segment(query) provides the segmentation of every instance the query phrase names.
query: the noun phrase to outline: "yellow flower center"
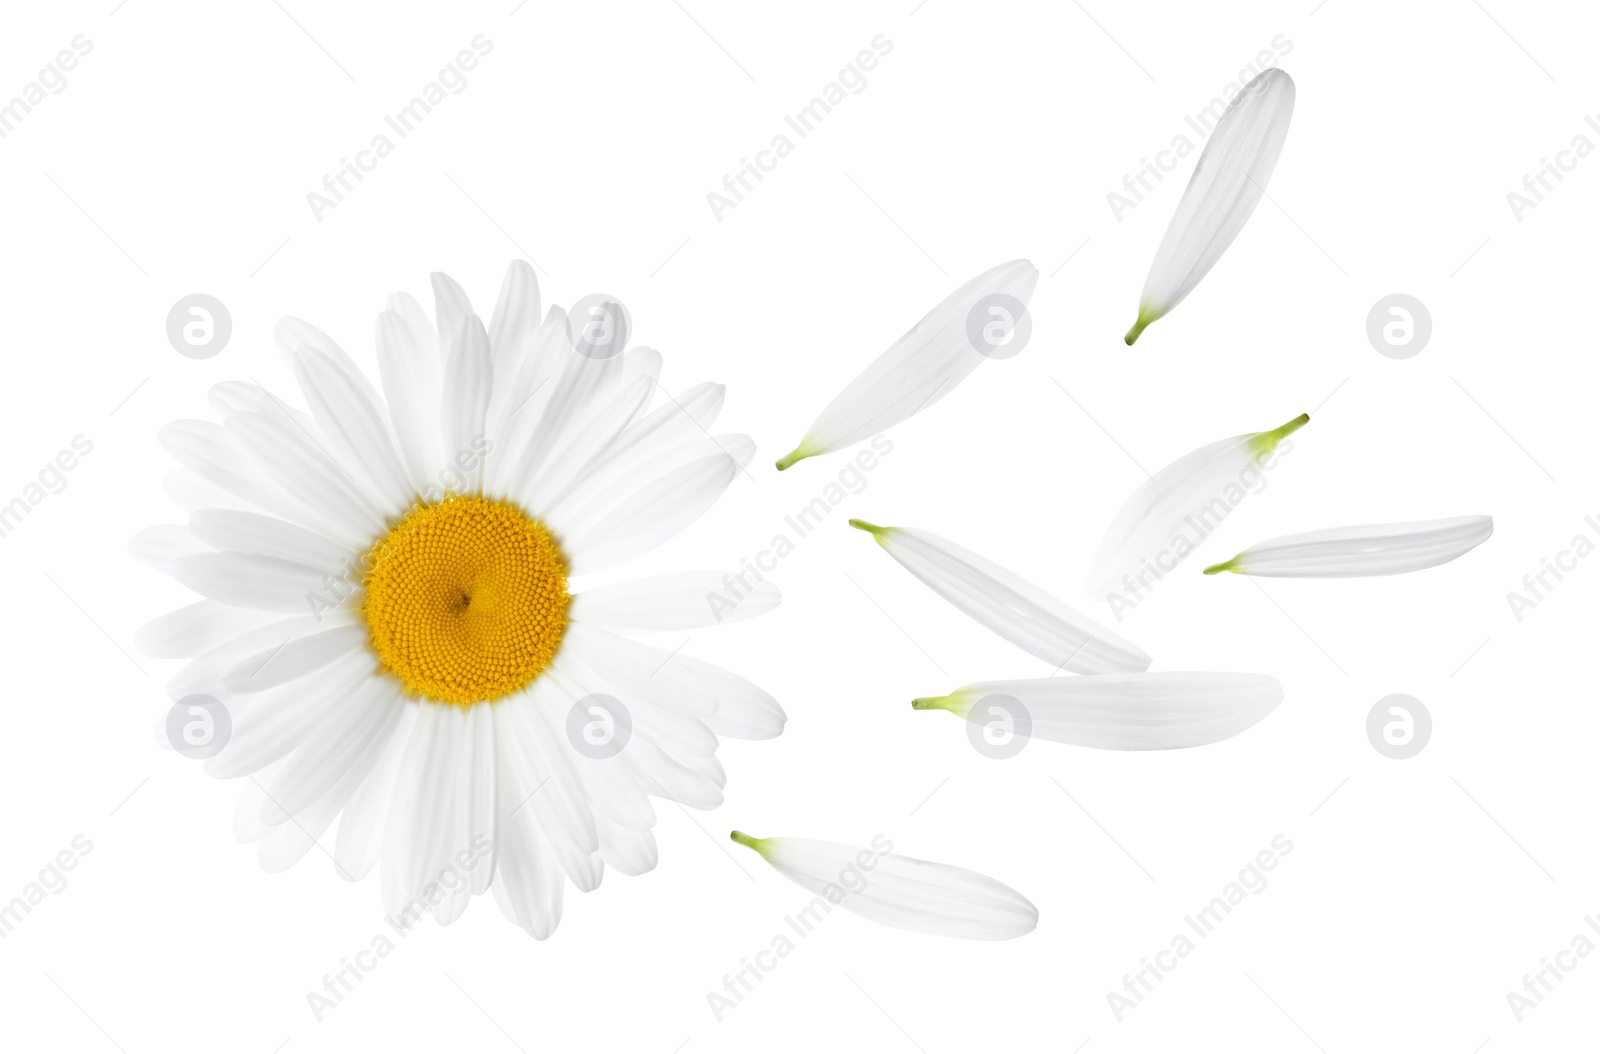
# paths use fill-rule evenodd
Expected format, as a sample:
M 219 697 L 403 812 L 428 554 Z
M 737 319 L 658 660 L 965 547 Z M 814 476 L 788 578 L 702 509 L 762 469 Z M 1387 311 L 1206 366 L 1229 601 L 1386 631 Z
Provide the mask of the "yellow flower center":
M 452 495 L 438 504 L 419 504 L 365 555 L 363 611 L 372 645 L 385 668 L 402 682 L 409 695 L 462 706 L 494 700 L 523 688 L 551 664 L 564 636 L 569 602 L 564 554 L 547 528 L 510 503 Z

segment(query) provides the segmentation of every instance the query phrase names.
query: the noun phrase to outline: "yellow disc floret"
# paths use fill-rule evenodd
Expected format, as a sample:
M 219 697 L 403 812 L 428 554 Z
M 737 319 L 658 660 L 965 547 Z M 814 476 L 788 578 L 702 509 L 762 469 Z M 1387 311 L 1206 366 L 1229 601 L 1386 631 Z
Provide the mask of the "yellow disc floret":
M 410 695 L 462 706 L 498 699 L 523 688 L 551 664 L 566 630 L 569 601 L 564 554 L 547 528 L 511 504 L 477 497 L 450 496 L 438 504 L 419 504 L 366 554 L 363 611 L 372 645 L 386 670 L 399 679 Z

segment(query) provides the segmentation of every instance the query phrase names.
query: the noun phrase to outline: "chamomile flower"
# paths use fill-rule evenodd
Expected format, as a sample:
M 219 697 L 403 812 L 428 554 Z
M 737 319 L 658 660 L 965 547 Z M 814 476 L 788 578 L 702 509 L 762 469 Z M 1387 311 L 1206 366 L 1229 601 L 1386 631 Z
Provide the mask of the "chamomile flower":
M 326 335 L 295 319 L 279 324 L 276 339 L 302 390 L 305 411 L 252 383 L 221 383 L 211 393 L 220 422 L 180 421 L 164 428 L 159 439 L 181 466 L 167 480 L 189 521 L 143 531 L 132 548 L 202 598 L 143 627 L 137 643 L 153 656 L 189 660 L 168 686 L 174 700 L 201 693 L 221 702 L 231 718 L 231 737 L 206 766 L 213 776 L 246 780 L 235 826 L 270 872 L 293 865 L 339 821 L 327 850 L 341 876 L 355 881 L 379 866 L 386 912 L 453 922 L 474 896 L 492 890 L 504 914 L 540 940 L 558 925 L 567 881 L 585 892 L 599 886 L 605 867 L 636 875 L 655 866 L 653 796 L 704 809 L 720 804 L 725 774 L 716 756 L 719 736 L 765 739 L 781 732 L 785 714 L 769 695 L 731 672 L 631 640 L 617 632 L 691 628 L 760 613 L 778 600 L 769 583 L 714 612 L 705 598 L 722 592 L 721 572 L 687 572 L 581 589 L 582 577 L 621 565 L 677 535 L 713 504 L 754 453 L 747 436 L 711 434 L 724 389 L 708 382 L 669 396 L 659 385 L 660 354 L 627 346 L 626 317 L 613 303 L 596 305 L 597 326 L 554 307 L 543 318 L 533 269 L 513 263 L 487 326 L 449 277 L 434 275 L 434 318 L 408 295 L 393 296 L 377 321 L 378 386 Z

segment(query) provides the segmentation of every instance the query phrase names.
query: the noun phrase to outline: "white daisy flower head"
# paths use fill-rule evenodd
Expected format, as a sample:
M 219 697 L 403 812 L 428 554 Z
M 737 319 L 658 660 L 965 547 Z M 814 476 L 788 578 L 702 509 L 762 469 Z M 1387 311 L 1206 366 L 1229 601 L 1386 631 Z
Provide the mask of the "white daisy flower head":
M 582 317 L 542 308 L 533 269 L 513 263 L 487 326 L 448 276 L 434 275 L 434 318 L 407 294 L 392 296 L 377 321 L 378 386 L 327 336 L 299 320 L 285 319 L 275 335 L 304 395 L 304 412 L 254 384 L 226 382 L 210 398 L 221 420 L 171 423 L 159 439 L 181 465 L 167 481 L 189 522 L 142 531 L 132 550 L 203 598 L 142 628 L 137 643 L 152 656 L 188 660 L 168 686 L 173 700 L 207 699 L 225 713 L 230 732 L 205 765 L 212 776 L 245 779 L 235 827 L 271 872 L 298 862 L 339 821 L 328 853 L 341 877 L 357 881 L 379 865 L 386 913 L 411 925 L 424 913 L 449 924 L 475 895 L 492 890 L 505 916 L 541 940 L 557 926 L 567 881 L 585 892 L 599 885 L 606 865 L 636 875 L 655 866 L 653 796 L 706 810 L 720 804 L 725 774 L 716 757 L 719 736 L 762 740 L 780 734 L 786 717 L 773 697 L 732 672 L 632 641 L 618 631 L 682 630 L 762 613 L 779 600 L 775 587 L 758 582 L 732 611 L 706 603 L 724 587 L 721 571 L 690 571 L 582 589 L 582 576 L 616 567 L 677 535 L 713 504 L 754 453 L 748 436 L 711 434 L 725 392 L 710 382 L 670 395 L 660 385 L 661 355 L 627 345 L 630 322 L 618 303 L 589 297 Z

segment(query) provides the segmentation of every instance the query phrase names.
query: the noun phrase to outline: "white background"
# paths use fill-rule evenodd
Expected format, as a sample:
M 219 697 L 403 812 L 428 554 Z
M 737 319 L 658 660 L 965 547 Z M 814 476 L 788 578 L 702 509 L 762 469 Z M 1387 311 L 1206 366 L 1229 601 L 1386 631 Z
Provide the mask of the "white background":
M 1600 160 L 1585 160 L 1519 223 L 1505 195 L 1579 134 L 1600 100 L 1585 6 L 1486 1 L 1271 3 L 813 3 L 783 7 L 725 2 L 369 4 L 102 2 L 12 8 L 0 38 L 0 98 L 18 89 L 81 32 L 94 50 L 0 145 L 6 344 L 0 499 L 10 500 L 79 433 L 94 450 L 0 547 L 7 707 L 0 745 L 0 899 L 9 900 L 80 833 L 94 850 L 0 945 L 3 1046 L 94 1051 L 436 1049 L 877 1050 L 1553 1050 L 1593 1041 L 1600 955 L 1586 960 L 1519 1024 L 1505 998 L 1600 912 L 1592 759 L 1599 724 L 1590 656 L 1600 559 L 1582 563 L 1519 623 L 1505 597 L 1600 513 L 1592 466 L 1594 231 Z M 547 302 L 605 290 L 630 306 L 638 340 L 663 350 L 670 390 L 710 377 L 730 385 L 724 424 L 756 438 L 757 462 L 697 527 L 629 568 L 738 567 L 839 474 L 847 454 L 770 469 L 842 384 L 963 279 L 1016 256 L 1040 267 L 1032 343 L 889 435 L 895 450 L 774 575 L 786 602 L 764 618 L 693 635 L 684 649 L 755 678 L 784 702 L 791 722 L 777 741 L 726 744 L 727 802 L 712 815 L 660 806 L 658 869 L 575 894 L 553 939 L 536 944 L 483 901 L 450 929 L 424 924 L 319 1023 L 305 996 L 385 928 L 376 883 L 343 884 L 321 853 L 273 877 L 230 834 L 235 791 L 151 743 L 171 665 L 129 655 L 132 629 L 186 599 L 125 553 L 136 528 L 173 519 L 154 431 L 169 419 L 208 415 L 207 386 L 243 376 L 290 391 L 269 335 L 280 314 L 309 318 L 372 367 L 371 323 L 385 296 L 447 270 L 487 309 L 507 259 L 536 259 Z M 1211 439 L 1275 426 L 1304 410 L 1314 417 L 1280 467 L 1185 567 L 1118 627 L 1169 669 L 1242 669 L 1280 677 L 1286 702 L 1257 728 L 1210 749 L 1134 756 L 1034 743 L 1009 762 L 980 757 L 955 718 L 906 705 L 971 681 L 1050 672 L 938 601 L 844 519 L 929 528 L 992 555 L 1088 611 L 1081 581 L 1107 520 L 1144 474 Z M 1105 197 L 1282 34 L 1299 102 L 1270 196 L 1209 279 L 1130 350 L 1120 340 L 1195 155 L 1118 222 Z M 942 941 L 833 914 L 719 1023 L 705 1001 L 809 899 L 725 835 L 729 828 L 864 843 L 882 832 L 904 853 L 973 867 L 1018 887 L 1041 909 L 1037 932 L 999 945 Z M 1255 582 L 1198 570 L 1261 538 L 1319 526 L 1492 513 L 1495 537 L 1453 565 L 1390 580 Z M 1119 1024 L 1105 999 L 1280 832 L 1295 848 L 1253 896 Z M 344 202 L 315 220 L 305 197 L 479 33 L 494 51 Z M 742 203 L 716 220 L 705 198 L 881 33 L 894 50 Z M 1366 740 L 1368 709 L 1394 691 L 1416 695 L 1434 715 L 1433 740 L 1412 760 L 1386 760 Z M 180 358 L 163 333 L 171 304 L 197 291 L 226 302 L 235 335 L 215 359 Z M 1398 290 L 1431 309 L 1433 339 L 1415 359 L 1381 358 L 1364 335 L 1369 307 Z

